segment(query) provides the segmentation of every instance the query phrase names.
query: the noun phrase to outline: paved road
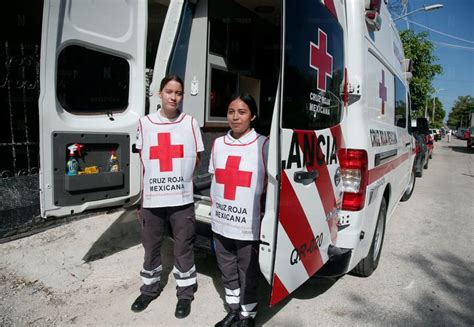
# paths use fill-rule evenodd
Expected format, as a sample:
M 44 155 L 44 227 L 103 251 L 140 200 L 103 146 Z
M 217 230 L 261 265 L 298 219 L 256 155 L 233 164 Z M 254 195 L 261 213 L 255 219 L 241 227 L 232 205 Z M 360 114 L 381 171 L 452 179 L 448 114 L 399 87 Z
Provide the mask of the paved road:
M 260 284 L 261 295 L 258 325 L 273 326 L 308 326 L 387 325 L 474 326 L 474 150 L 468 151 L 464 142 L 454 139 L 449 143 L 442 141 L 436 143 L 433 158 L 421 179 L 417 179 L 414 194 L 410 200 L 399 205 L 388 226 L 379 269 L 370 277 L 365 279 L 348 275 L 338 279 L 311 279 L 280 305 L 270 310 L 263 304 L 268 301 L 268 287 L 263 280 Z M 140 314 L 132 313 L 128 308 L 137 295 L 140 282 L 137 274 L 144 254 L 139 242 L 134 212 L 120 212 L 84 219 L 23 239 L 0 245 L 0 325 L 114 325 L 211 326 L 225 315 L 222 304 L 223 290 L 214 258 L 202 252 L 196 253 L 199 284 L 191 315 L 186 320 L 176 320 L 173 315 L 175 303 L 173 277 L 169 278 L 163 294 Z M 173 266 L 169 254 L 165 259 L 165 269 L 168 274 Z M 166 242 L 165 252 L 170 254 L 171 242 Z

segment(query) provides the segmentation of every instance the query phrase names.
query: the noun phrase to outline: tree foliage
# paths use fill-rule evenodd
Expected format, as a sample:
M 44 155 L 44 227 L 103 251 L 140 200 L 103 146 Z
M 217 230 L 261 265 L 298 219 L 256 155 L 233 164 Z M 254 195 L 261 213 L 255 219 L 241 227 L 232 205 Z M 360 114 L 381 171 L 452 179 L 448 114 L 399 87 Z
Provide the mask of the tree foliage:
M 474 111 L 474 97 L 467 95 L 469 96 L 459 96 L 454 104 L 451 112 L 448 117 L 448 125 L 452 128 L 464 128 L 469 126 L 470 113 Z M 462 127 L 461 125 L 462 122 Z
M 426 104 L 430 105 L 428 101 L 432 102 L 432 97 L 430 100 L 430 95 L 434 95 L 435 90 L 432 84 L 434 77 L 438 74 L 442 74 L 442 67 L 436 63 L 438 59 L 434 54 L 434 46 L 432 42 L 426 38 L 430 35 L 426 32 L 416 33 L 412 30 L 406 30 L 399 32 L 404 49 L 405 57 L 413 60 L 413 77 L 410 82 L 409 88 L 410 88 L 412 108 L 412 115 L 414 118 L 419 117 L 424 117 Z M 445 113 L 440 102 L 437 102 L 436 107 L 435 119 L 439 119 L 434 125 L 441 124 Z M 444 113 L 442 117 L 440 115 Z

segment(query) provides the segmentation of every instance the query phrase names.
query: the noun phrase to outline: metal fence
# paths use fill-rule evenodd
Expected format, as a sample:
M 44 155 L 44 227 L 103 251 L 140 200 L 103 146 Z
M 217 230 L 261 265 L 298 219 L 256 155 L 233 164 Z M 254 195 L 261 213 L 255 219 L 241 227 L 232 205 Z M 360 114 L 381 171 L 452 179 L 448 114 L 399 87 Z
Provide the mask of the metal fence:
M 0 48 L 0 96 L 1 100 L 0 107 L 0 178 L 7 178 L 17 176 L 39 174 L 39 145 L 38 141 L 39 135 L 38 102 L 40 88 L 39 83 L 40 48 L 39 44 L 27 44 L 21 43 L 15 44 L 5 41 Z

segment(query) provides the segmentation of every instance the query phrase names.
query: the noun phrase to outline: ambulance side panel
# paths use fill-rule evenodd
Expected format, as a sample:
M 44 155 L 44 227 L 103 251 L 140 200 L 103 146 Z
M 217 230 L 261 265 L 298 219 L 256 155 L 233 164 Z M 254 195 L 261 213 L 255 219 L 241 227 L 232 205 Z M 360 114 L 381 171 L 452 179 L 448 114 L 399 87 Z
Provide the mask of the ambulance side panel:
M 348 47 L 350 53 L 347 57 L 348 79 L 355 92 L 360 95 L 360 99 L 349 106 L 342 127 L 346 148 L 367 150 L 368 156 L 368 180 L 364 208 L 359 211 L 341 211 L 337 247 L 354 249 L 349 266 L 349 271 L 368 255 L 372 241 L 382 198 L 386 197 L 388 206 L 387 222 L 393 213 L 408 184 L 413 161 L 411 137 L 408 132 L 408 121 L 409 113 L 407 86 L 401 67 L 404 52 L 395 45 L 400 46 L 397 31 L 391 26 L 392 22 L 386 5 L 382 4 L 381 13 L 382 25 L 379 31 L 371 30 L 363 19 L 365 12 L 365 1 L 347 1 L 348 21 Z

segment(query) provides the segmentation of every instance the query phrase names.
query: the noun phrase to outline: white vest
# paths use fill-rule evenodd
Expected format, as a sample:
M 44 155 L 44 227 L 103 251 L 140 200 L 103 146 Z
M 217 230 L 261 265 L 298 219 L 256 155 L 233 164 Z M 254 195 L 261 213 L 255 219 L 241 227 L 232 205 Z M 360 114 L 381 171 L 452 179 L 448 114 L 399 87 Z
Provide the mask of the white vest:
M 196 163 L 197 151 L 196 138 L 194 134 L 192 117 L 184 114 L 174 122 L 154 122 L 147 116 L 140 118 L 141 142 L 142 140 L 140 155 L 143 167 L 142 206 L 148 208 L 179 206 L 193 202 L 193 174 Z
M 228 135 L 216 139 L 213 146 L 211 164 L 213 175 L 211 187 L 211 194 L 212 204 L 211 208 L 212 230 L 216 233 L 232 239 L 245 240 L 259 240 L 261 213 L 261 198 L 265 184 L 266 174 L 264 155 L 265 142 L 269 139 L 254 132 L 255 136 L 246 143 L 242 144 L 235 142 L 231 144 L 226 141 Z

